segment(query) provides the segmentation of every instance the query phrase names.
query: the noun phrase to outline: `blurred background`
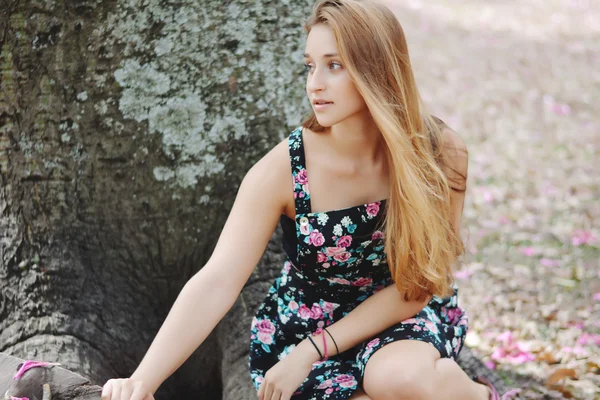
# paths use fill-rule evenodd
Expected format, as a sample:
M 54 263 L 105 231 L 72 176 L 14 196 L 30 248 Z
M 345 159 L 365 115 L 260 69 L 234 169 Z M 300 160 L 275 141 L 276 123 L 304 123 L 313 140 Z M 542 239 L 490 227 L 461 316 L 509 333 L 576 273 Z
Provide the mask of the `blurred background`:
M 128 376 L 136 367 L 182 286 L 208 259 L 236 193 L 239 182 L 249 167 L 300 123 L 309 106 L 304 91 L 303 53 L 305 35 L 300 24 L 308 17 L 314 1 L 180 1 L 176 3 L 154 0 L 0 0 L 0 352 L 18 357 L 56 361 L 101 385 L 109 377 Z M 470 154 L 468 186 L 462 227 L 467 249 L 459 275 L 460 300 L 471 317 L 466 346 L 510 387 L 519 387 L 523 398 L 600 398 L 600 3 L 596 0 L 383 0 L 394 12 L 404 28 L 420 92 L 433 114 L 441 118 L 465 140 Z M 283 262 L 278 232 L 230 314 L 185 365 L 161 389 L 160 396 L 239 400 L 252 394 L 246 363 L 250 318 Z
M 530 376 L 541 380 L 529 390 L 524 382 L 522 396 L 529 398 L 561 396 L 547 392 L 550 388 L 560 391 L 565 398 L 600 398 L 600 188 L 600 2 L 581 0 L 518 1 L 472 0 L 388 1 L 405 29 L 414 66 L 422 95 L 433 111 L 458 132 L 467 143 L 470 156 L 468 185 L 463 222 L 463 237 L 467 245 L 464 269 L 459 273 L 460 297 L 471 318 L 467 344 L 493 369 L 508 380 L 517 383 Z

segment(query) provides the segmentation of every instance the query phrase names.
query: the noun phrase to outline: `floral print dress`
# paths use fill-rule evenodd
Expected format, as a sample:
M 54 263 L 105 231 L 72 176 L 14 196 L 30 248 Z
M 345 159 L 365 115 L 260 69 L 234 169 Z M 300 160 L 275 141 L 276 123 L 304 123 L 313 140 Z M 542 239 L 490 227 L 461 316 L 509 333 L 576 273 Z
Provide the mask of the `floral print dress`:
M 252 320 L 249 362 L 250 372 L 254 386 L 258 390 L 266 372 L 293 350 L 298 343 L 324 326 L 328 326 L 341 319 L 371 295 L 393 283 L 384 251 L 384 232 L 379 228 L 385 209 L 385 200 L 347 208 L 315 213 L 311 212 L 309 186 L 302 140 L 302 127 L 298 127 L 290 134 L 288 143 L 291 160 L 296 216 L 294 221 L 282 214 L 280 221 L 283 231 L 283 246 L 286 256 L 280 275 L 276 278 Z M 444 298 L 434 296 L 427 306 L 412 318 L 402 321 L 358 345 L 327 360 L 314 363 L 311 372 L 293 395 L 294 400 L 347 399 L 361 386 L 366 364 L 372 354 L 383 346 L 394 341 L 411 339 L 428 342 L 440 352 L 441 356 L 454 359 L 461 350 L 467 330 L 468 320 L 466 313 L 457 303 L 458 286 L 454 285 L 454 295 Z

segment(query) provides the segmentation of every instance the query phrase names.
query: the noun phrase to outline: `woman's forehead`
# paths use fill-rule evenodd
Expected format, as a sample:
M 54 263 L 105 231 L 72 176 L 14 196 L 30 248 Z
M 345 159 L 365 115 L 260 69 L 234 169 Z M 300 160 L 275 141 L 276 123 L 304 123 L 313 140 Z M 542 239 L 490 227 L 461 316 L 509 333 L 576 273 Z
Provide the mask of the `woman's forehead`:
M 307 37 L 305 49 L 305 56 L 312 58 L 328 58 L 325 56 L 336 56 L 338 52 L 336 42 L 331 28 L 323 24 L 317 24 L 312 28 Z

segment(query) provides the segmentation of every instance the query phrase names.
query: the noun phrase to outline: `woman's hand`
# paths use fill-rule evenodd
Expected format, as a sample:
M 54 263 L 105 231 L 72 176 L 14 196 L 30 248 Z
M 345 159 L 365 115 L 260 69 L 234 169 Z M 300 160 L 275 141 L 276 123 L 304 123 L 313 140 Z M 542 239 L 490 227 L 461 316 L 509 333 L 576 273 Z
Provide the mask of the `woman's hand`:
M 299 346 L 265 373 L 264 379 L 259 388 L 258 395 L 258 400 L 289 400 L 302 383 L 308 376 L 312 368 L 313 363 L 318 360 L 315 356 Z M 313 351 L 315 349 L 308 349 Z
M 142 381 L 126 378 L 128 379 L 111 379 L 106 382 L 103 387 L 101 400 L 154 400 L 153 394 L 150 388 Z

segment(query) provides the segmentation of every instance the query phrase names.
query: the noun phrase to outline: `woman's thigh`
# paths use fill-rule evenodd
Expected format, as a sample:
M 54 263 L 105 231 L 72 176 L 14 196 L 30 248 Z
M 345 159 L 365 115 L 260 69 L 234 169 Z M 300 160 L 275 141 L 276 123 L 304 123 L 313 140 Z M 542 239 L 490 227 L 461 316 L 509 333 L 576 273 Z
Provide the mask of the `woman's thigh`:
M 431 344 L 427 342 L 413 339 L 395 341 L 380 348 L 372 354 L 366 364 L 362 386 L 367 396 L 373 400 L 377 400 L 409 398 L 427 398 L 434 389 L 431 385 L 433 381 L 432 377 L 435 372 L 435 362 L 441 357 L 439 351 Z
M 359 388 L 348 400 L 372 400 L 363 390 Z

